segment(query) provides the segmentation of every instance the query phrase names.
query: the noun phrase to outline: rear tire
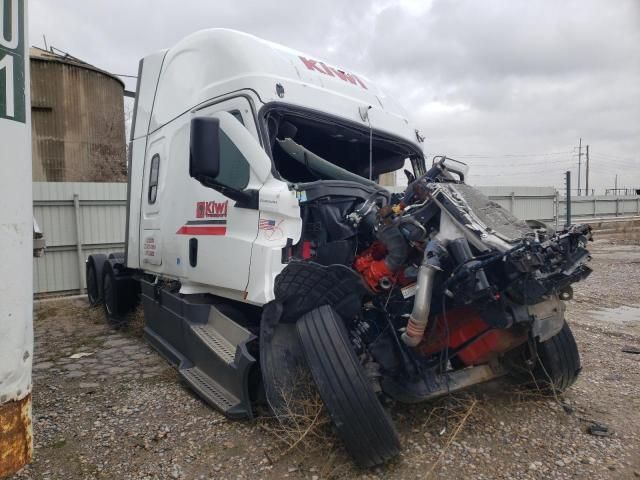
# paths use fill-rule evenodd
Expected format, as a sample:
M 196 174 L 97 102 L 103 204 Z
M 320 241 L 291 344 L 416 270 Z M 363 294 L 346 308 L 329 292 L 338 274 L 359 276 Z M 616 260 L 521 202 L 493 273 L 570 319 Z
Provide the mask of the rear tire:
M 126 322 L 126 315 L 122 313 L 122 308 L 118 293 L 118 291 L 114 273 L 111 268 L 107 268 L 104 273 L 103 280 L 103 285 L 104 307 L 105 316 L 109 324 L 116 328 L 123 326 Z
M 128 314 L 135 308 L 139 301 L 140 284 L 128 272 L 124 272 L 116 265 L 112 265 L 112 260 L 105 262 L 102 280 L 102 286 L 105 316 L 110 324 L 116 328 L 118 328 L 126 325 L 130 318 Z
M 324 305 L 305 314 L 297 321 L 297 328 L 307 362 L 319 392 L 333 421 L 338 434 L 348 451 L 359 466 L 370 467 L 381 464 L 397 455 L 401 448 L 399 438 L 391 418 L 378 399 L 352 348 L 345 328 L 339 316 L 330 306 Z
M 102 303 L 103 299 L 102 285 L 103 267 L 107 257 L 102 254 L 89 255 L 85 264 L 85 275 L 87 290 L 87 295 L 89 303 L 92 307 L 94 307 Z
M 86 275 L 87 293 L 89 304 L 93 307 L 98 305 L 101 301 L 101 295 L 100 295 L 97 277 L 97 273 L 93 262 L 86 262 Z

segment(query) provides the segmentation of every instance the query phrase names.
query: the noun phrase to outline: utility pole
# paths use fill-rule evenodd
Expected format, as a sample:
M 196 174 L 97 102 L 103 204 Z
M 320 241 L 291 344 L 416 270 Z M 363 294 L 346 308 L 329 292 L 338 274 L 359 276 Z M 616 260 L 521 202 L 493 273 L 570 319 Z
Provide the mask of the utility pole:
M 565 172 L 566 192 L 566 197 L 565 201 L 566 207 L 566 227 L 568 228 L 571 224 L 571 174 L 570 170 Z
M 587 197 L 590 193 L 589 192 L 589 145 L 587 145 L 586 148 L 586 162 L 585 189 Z
M 581 189 L 580 191 L 581 183 L 581 161 L 582 151 L 581 144 L 582 140 L 580 137 L 579 142 L 578 165 L 578 169 L 577 188 L 578 196 L 582 195 L 581 194 Z

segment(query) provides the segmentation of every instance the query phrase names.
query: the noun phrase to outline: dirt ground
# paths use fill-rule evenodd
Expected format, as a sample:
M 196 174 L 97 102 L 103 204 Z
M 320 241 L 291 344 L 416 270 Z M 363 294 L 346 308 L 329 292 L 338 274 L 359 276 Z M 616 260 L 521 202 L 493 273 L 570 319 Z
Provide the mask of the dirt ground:
M 640 347 L 640 246 L 602 243 L 592 245 L 594 274 L 586 281 L 577 285 L 575 299 L 569 303 L 567 317 L 579 344 L 583 365 L 582 377 L 560 398 L 551 398 L 516 387 L 504 380 L 495 381 L 449 399 L 409 407 L 396 405 L 390 409 L 403 443 L 402 455 L 390 464 L 371 470 L 355 469 L 336 441 L 313 442 L 302 451 L 296 448 L 279 459 L 284 449 L 273 434 L 273 421 L 263 419 L 232 422 L 208 407 L 178 381 L 176 372 L 140 338 L 138 324 L 124 332 L 111 330 L 103 323 L 101 310 L 91 310 L 83 299 L 40 302 L 35 307 L 35 355 L 33 401 L 35 451 L 33 463 L 17 474 L 15 479 L 204 479 L 283 478 L 316 480 L 323 478 L 471 478 L 475 479 L 602 478 L 640 478 L 640 355 L 622 352 L 624 346 Z M 611 436 L 595 436 L 586 432 L 592 421 L 608 426 Z

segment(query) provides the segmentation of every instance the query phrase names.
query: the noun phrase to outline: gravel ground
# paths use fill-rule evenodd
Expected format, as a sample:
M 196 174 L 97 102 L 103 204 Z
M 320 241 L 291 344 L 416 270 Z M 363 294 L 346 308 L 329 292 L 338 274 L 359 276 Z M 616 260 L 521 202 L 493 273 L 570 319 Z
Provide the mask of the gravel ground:
M 640 246 L 597 243 L 593 247 L 595 273 L 586 281 L 577 285 L 575 299 L 568 305 L 568 318 L 578 342 L 583 362 L 583 372 L 577 383 L 558 400 L 513 387 L 504 380 L 492 382 L 447 400 L 415 406 L 394 406 L 391 411 L 403 441 L 403 453 L 396 461 L 375 470 L 359 470 L 353 467 L 337 443 L 323 442 L 319 448 L 291 452 L 273 463 L 283 449 L 268 431 L 269 421 L 230 421 L 204 404 L 179 382 L 175 371 L 138 336 L 139 325 L 124 332 L 113 331 L 104 324 L 100 310 L 91 310 L 82 299 L 38 303 L 35 308 L 34 421 L 35 451 L 33 463 L 17 474 L 15 479 L 118 479 L 301 478 L 314 480 L 322 478 L 474 478 L 478 479 L 599 478 L 640 478 L 640 356 L 622 352 L 624 345 L 640 347 Z M 604 437 L 589 435 L 587 429 L 593 420 L 609 427 L 613 435 Z M 440 436 L 446 420 L 448 429 Z M 449 405 L 447 419 L 443 411 Z

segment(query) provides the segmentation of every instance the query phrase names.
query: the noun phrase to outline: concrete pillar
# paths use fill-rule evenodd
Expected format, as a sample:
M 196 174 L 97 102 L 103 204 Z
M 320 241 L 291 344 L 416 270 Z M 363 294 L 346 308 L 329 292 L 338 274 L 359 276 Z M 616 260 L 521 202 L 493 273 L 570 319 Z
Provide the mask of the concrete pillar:
M 2 187 L 0 191 L 0 262 L 2 274 L 0 281 L 0 477 L 10 475 L 30 461 L 32 454 L 31 391 L 31 371 L 33 352 L 32 299 L 33 295 L 32 274 L 33 236 L 31 137 L 30 89 L 27 23 L 27 0 L 9 0 L 0 2 L 0 75 L 4 81 L 0 83 L 0 140 L 3 169 Z

